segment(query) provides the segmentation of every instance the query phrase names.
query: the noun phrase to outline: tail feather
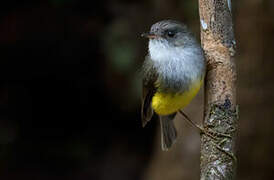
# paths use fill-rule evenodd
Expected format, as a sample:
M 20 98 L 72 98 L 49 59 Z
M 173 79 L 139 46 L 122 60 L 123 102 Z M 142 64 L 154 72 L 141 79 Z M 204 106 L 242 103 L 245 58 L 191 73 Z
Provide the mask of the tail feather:
M 174 124 L 173 120 L 176 114 L 171 114 L 173 115 L 164 116 L 160 116 L 161 134 L 162 150 L 165 151 L 166 151 L 174 144 L 177 137 L 177 132 L 175 127 Z

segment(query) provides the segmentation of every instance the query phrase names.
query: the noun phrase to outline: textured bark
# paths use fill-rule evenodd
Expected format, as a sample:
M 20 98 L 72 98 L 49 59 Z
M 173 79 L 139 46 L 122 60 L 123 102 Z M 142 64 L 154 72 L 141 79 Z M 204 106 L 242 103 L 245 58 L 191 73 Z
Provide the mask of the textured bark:
M 201 180 L 207 180 L 226 180 L 235 178 L 235 172 L 237 163 L 235 158 L 236 144 L 236 137 L 238 126 L 238 113 L 236 103 L 236 70 L 234 61 L 235 47 L 236 43 L 234 37 L 231 10 L 231 0 L 199 0 L 199 7 L 201 26 L 201 40 L 202 46 L 205 52 L 205 56 L 207 61 L 207 74 L 205 82 L 205 102 L 204 119 L 203 124 L 205 129 L 210 132 L 215 132 L 214 137 L 205 135 L 202 135 L 201 140 Z M 232 137 L 221 136 L 219 134 L 226 134 Z

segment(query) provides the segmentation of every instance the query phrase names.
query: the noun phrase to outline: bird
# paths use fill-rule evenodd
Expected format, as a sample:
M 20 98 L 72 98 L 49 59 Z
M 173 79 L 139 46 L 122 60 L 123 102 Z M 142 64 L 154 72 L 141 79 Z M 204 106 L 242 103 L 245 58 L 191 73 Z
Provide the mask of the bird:
M 184 23 L 174 20 L 162 20 L 152 25 L 149 32 L 141 34 L 141 36 L 149 39 L 148 46 L 148 53 L 141 67 L 142 81 L 142 103 L 141 112 L 142 126 L 145 127 L 155 113 L 159 117 L 161 132 L 161 147 L 163 151 L 168 151 L 176 141 L 177 132 L 173 122 L 177 112 L 180 112 L 182 108 L 186 107 L 198 93 L 203 83 L 206 70 L 206 65 L 203 51 L 200 45 L 195 38 L 193 34 Z

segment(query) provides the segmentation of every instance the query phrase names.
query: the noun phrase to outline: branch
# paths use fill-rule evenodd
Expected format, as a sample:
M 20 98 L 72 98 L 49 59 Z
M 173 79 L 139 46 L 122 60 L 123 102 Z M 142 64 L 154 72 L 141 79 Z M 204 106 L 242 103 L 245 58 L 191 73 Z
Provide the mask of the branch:
M 235 51 L 235 43 L 231 12 L 231 0 L 199 0 L 199 7 L 201 27 L 201 41 L 207 62 L 207 73 L 205 83 L 205 102 L 204 119 L 203 123 L 205 130 L 216 133 L 215 139 L 203 133 L 201 140 L 201 180 L 213 180 L 217 179 L 224 180 L 232 179 L 235 177 L 236 163 L 235 153 L 236 151 L 236 133 L 238 129 L 238 113 L 236 103 L 236 71 L 234 59 Z M 218 136 L 218 134 L 225 134 L 229 136 Z

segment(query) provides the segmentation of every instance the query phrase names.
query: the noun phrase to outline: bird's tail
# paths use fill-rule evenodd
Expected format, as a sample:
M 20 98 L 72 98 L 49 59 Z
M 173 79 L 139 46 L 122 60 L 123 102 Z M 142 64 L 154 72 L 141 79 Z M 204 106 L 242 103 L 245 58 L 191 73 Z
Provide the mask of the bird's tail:
M 162 149 L 163 151 L 167 151 L 174 143 L 177 137 L 177 132 L 175 127 L 174 124 L 173 120 L 176 114 L 174 112 L 174 114 L 166 116 L 160 116 L 161 134 Z

